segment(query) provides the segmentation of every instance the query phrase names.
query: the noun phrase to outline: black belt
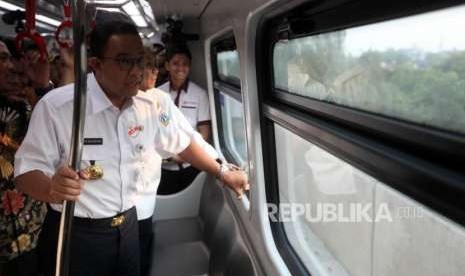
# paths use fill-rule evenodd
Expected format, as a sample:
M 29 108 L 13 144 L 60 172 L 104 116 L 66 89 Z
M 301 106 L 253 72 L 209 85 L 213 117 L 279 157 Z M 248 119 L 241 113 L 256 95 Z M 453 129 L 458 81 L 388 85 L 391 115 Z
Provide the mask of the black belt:
M 91 227 L 101 228 L 116 227 L 122 226 L 130 217 L 136 215 L 136 209 L 137 208 L 133 207 L 129 209 L 112 217 L 95 219 L 91 218 L 73 217 L 73 224 L 82 226 Z M 62 213 L 49 208 L 48 212 L 52 216 L 60 218 Z

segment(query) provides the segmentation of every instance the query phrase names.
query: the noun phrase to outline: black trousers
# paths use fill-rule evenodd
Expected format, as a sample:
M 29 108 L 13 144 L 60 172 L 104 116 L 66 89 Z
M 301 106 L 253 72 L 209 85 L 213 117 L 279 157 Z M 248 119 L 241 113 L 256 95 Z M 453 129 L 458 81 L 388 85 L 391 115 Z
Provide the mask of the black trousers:
M 139 223 L 139 229 L 140 251 L 140 260 L 141 276 L 148 276 L 150 272 L 151 267 L 153 258 L 154 238 L 154 234 L 152 218 L 151 216 L 149 219 L 139 220 L 138 225 Z
M 189 167 L 180 170 L 174 171 L 162 169 L 161 177 L 159 186 L 157 194 L 162 195 L 168 195 L 177 193 L 183 190 L 189 186 L 200 172 L 200 171 L 190 165 Z
M 40 275 L 39 272 L 39 263 L 38 252 L 37 248 L 36 248 L 28 252 L 22 254 L 14 259 L 0 265 L 0 276 L 36 276 Z
M 121 225 L 113 227 L 111 225 L 111 218 L 107 219 L 92 219 L 74 218 L 71 236 L 69 276 L 140 276 L 139 241 L 137 215 L 134 207 L 124 213 L 125 219 Z M 58 236 L 59 223 L 61 214 L 49 208 L 39 240 L 39 253 L 40 263 L 45 276 L 51 276 L 55 275 L 56 252 Z

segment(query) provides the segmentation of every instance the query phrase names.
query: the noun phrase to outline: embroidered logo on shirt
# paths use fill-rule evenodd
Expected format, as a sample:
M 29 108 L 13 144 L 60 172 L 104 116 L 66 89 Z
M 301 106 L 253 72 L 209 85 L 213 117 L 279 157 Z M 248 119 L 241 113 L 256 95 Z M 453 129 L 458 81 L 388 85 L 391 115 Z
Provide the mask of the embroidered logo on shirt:
M 162 125 L 166 127 L 169 123 L 170 118 L 168 114 L 166 112 L 162 111 L 160 114 L 159 119 Z
M 128 135 L 131 137 L 137 137 L 140 131 L 143 131 L 143 126 L 141 125 L 135 125 L 137 126 L 133 126 L 129 127 L 128 131 Z

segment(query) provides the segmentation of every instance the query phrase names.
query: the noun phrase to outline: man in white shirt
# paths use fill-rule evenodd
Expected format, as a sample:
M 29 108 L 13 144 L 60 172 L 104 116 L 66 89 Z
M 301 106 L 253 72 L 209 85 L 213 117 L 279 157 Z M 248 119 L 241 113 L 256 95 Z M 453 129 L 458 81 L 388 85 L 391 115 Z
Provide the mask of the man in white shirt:
M 139 228 L 140 250 L 140 254 L 141 276 L 145 276 L 149 275 L 153 253 L 153 217 L 161 172 L 161 166 L 162 158 L 156 153 L 156 163 L 153 169 L 157 175 L 156 182 L 152 185 L 146 187 L 136 205 Z M 172 100 L 168 94 L 154 87 L 158 76 L 158 68 L 157 68 L 154 55 L 150 48 L 144 47 L 144 54 L 145 61 L 144 77 L 140 89 L 146 93 L 140 93 L 139 96 L 144 97 L 149 100 L 155 102 L 163 102 Z M 173 113 L 176 113 L 176 118 L 178 118 L 178 123 L 185 132 L 214 159 L 218 159 L 218 154 L 214 148 L 204 140 L 200 134 L 194 130 L 181 112 L 177 108 L 173 108 Z
M 146 186 L 146 187 L 136 205 L 137 215 L 139 223 L 139 238 L 141 242 L 140 252 L 141 266 L 141 276 L 145 276 L 149 273 L 151 265 L 153 251 L 153 216 L 155 208 L 156 198 L 160 180 L 162 159 L 158 154 L 157 163 L 153 169 L 157 175 L 156 182 L 151 186 Z M 219 156 L 215 149 L 203 139 L 201 135 L 191 127 L 183 115 L 177 108 L 173 108 L 172 112 L 175 114 L 179 125 L 211 158 L 217 159 Z M 169 96 L 164 92 L 155 88 L 153 88 L 146 91 L 144 97 L 156 102 L 161 101 L 170 101 Z
M 90 52 L 89 64 L 94 72 L 88 76 L 88 90 L 84 146 L 80 172 L 75 172 L 67 166 L 70 142 L 73 102 L 73 84 L 65 86 L 48 93 L 35 107 L 27 134 L 16 155 L 15 164 L 16 186 L 33 197 L 50 203 L 51 207 L 47 215 L 41 235 L 42 259 L 45 275 L 54 275 L 57 237 L 62 200 L 76 200 L 75 214 L 71 239 L 70 275 L 86 276 L 97 275 L 139 275 L 139 245 L 136 210 L 134 206 L 146 188 L 156 182 L 156 158 L 155 151 L 165 158 L 177 154 L 200 169 L 216 175 L 240 196 L 248 185 L 246 175 L 237 171 L 229 171 L 210 157 L 182 129 L 171 101 L 152 101 L 138 94 L 144 68 L 143 47 L 136 27 L 132 23 L 115 21 L 97 24 L 90 37 Z M 90 167 L 102 173 L 94 175 Z
M 168 49 L 166 56 L 165 67 L 168 72 L 169 77 L 169 81 L 157 88 L 168 93 L 176 106 L 178 107 L 192 127 L 199 132 L 206 141 L 210 141 L 211 129 L 211 120 L 208 96 L 205 90 L 204 90 L 188 79 L 190 73 L 192 57 L 188 48 L 179 46 Z M 163 195 L 176 193 L 186 188 L 195 178 L 198 175 L 199 171 L 181 158 L 175 156 L 162 164 L 162 175 L 158 194 Z

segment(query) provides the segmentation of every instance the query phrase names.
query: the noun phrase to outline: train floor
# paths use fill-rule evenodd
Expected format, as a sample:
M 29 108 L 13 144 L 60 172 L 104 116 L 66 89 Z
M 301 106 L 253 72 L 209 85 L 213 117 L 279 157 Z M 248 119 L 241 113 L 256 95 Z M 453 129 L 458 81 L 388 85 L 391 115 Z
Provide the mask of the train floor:
M 202 190 L 198 217 L 162 220 L 155 221 L 154 230 L 155 239 L 154 252 L 150 276 L 192 276 L 196 275 L 253 276 L 257 275 L 249 252 L 240 233 L 237 222 L 231 209 L 226 202 L 225 191 L 210 178 L 210 183 L 205 183 Z

